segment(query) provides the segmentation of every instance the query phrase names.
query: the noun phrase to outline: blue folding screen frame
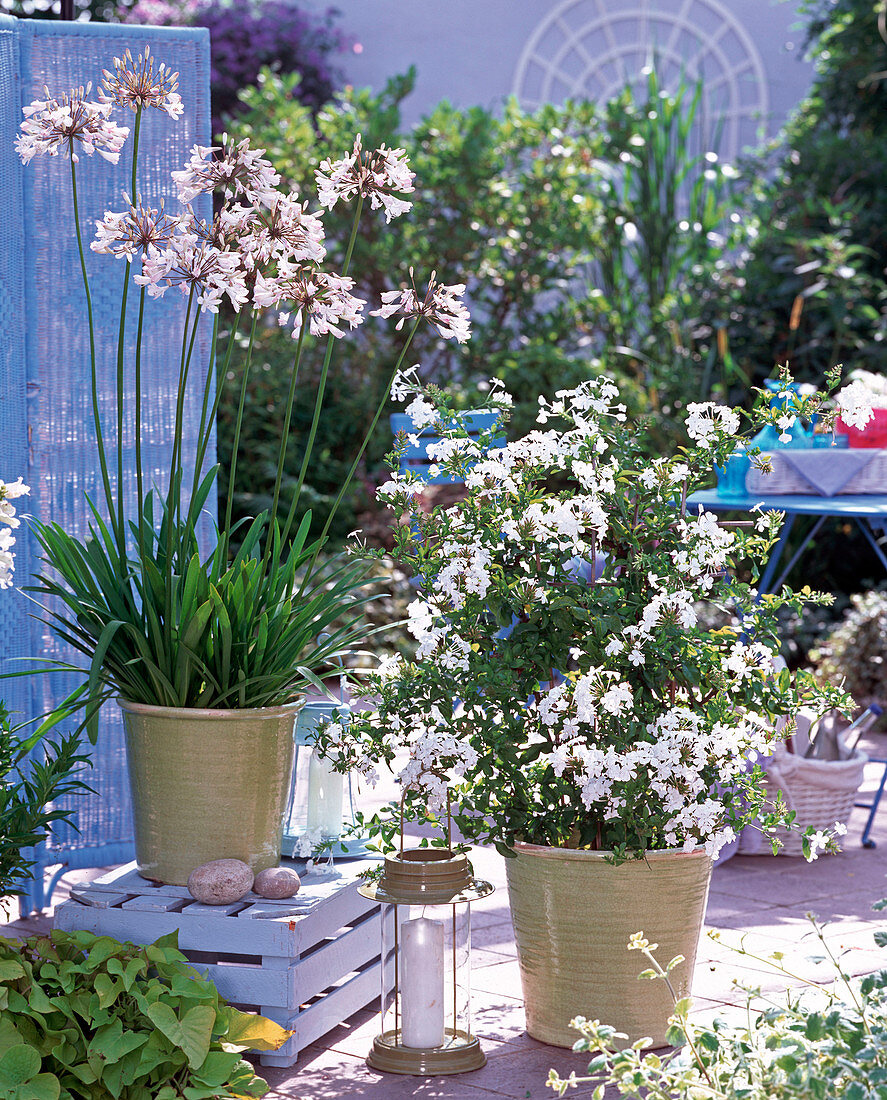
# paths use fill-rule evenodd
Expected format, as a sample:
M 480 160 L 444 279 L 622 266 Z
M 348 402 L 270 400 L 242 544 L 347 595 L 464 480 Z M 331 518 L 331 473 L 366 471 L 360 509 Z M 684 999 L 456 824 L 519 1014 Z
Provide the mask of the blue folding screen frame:
M 105 69 L 129 47 L 134 56 L 149 45 L 153 56 L 178 72 L 185 113 L 178 121 L 155 109 L 144 113 L 140 141 L 140 186 L 145 202 L 155 206 L 163 195 L 170 213 L 179 208 L 169 174 L 183 165 L 193 144 L 209 145 L 209 35 L 205 29 L 179 29 L 18 19 L 0 14 L 0 478 L 10 481 L 22 475 L 32 494 L 18 501 L 19 511 L 82 534 L 87 526 L 86 493 L 97 501 L 100 493 L 89 393 L 89 354 L 84 295 L 73 229 L 70 172 L 67 157 L 39 157 L 23 168 L 12 148 L 24 105 L 43 96 L 44 84 L 54 96 L 92 81 L 94 90 Z M 47 905 L 52 884 L 45 884 L 45 868 L 61 864 L 61 870 L 104 865 L 133 858 L 132 826 L 122 727 L 116 705 L 103 711 L 89 782 L 96 794 L 71 797 L 74 829 L 62 824 L 37 852 L 38 865 L 21 901 L 24 913 Z M 143 348 L 143 462 L 148 480 L 163 489 L 172 438 L 184 299 L 170 289 L 162 302 L 149 302 Z M 15 590 L 0 592 L 0 673 L 23 668 L 22 658 L 71 659 L 72 655 L 32 617 L 33 606 L 21 590 L 38 564 L 35 543 L 24 524 L 16 531 Z M 124 261 L 86 252 L 95 315 L 102 420 L 110 425 L 115 417 L 115 350 Z M 80 156 L 78 179 L 81 221 L 87 246 L 104 211 L 125 209 L 122 193 L 130 190 L 131 151 L 127 145 L 116 167 L 98 156 Z M 0 695 L 18 723 L 50 711 L 74 685 L 69 675 L 53 673 L 0 681 Z M 187 405 L 183 436 L 185 461 L 193 454 L 200 411 L 196 384 Z M 125 498 L 135 493 L 132 421 L 124 434 Z M 198 380 L 208 363 L 211 318 L 204 317 L 192 375 Z M 135 310 L 130 309 L 127 343 L 134 346 Z M 208 202 L 194 204 L 199 217 L 212 216 Z M 131 126 L 134 116 L 119 109 L 118 122 Z

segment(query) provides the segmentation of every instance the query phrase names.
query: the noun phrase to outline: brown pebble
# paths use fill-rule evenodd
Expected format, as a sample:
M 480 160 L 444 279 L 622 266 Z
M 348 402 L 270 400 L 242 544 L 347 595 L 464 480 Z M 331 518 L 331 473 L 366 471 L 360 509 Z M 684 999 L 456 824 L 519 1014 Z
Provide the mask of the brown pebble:
M 290 868 L 282 867 L 265 869 L 256 876 L 253 888 L 254 892 L 267 899 L 282 899 L 294 896 L 300 889 L 301 881 L 297 873 Z
M 198 902 L 209 905 L 226 905 L 238 901 L 251 891 L 253 883 L 253 874 L 251 868 L 241 860 L 233 859 L 221 859 L 208 862 L 194 869 L 189 876 L 187 887 L 192 897 Z

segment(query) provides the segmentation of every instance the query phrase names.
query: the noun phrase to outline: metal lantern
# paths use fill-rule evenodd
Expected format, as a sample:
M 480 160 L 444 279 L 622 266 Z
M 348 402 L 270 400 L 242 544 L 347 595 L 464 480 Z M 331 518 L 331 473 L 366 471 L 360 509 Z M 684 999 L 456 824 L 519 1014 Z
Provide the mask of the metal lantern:
M 433 1076 L 466 1072 L 481 1068 L 487 1061 L 478 1041 L 470 1032 L 470 903 L 493 892 L 493 884 L 475 879 L 466 855 L 452 853 L 449 814 L 447 824 L 447 849 L 403 849 L 403 829 L 399 852 L 386 858 L 378 880 L 358 888 L 364 897 L 394 908 L 392 921 L 383 910 L 381 925 L 382 990 L 381 995 L 382 1032 L 376 1038 L 366 1062 L 371 1068 L 385 1072 Z
M 361 858 L 367 855 L 366 838 L 340 835 L 354 826 L 354 804 L 351 777 L 337 772 L 317 754 L 308 738 L 323 719 L 334 719 L 344 722 L 350 721 L 350 709 L 346 704 L 329 701 L 307 703 L 299 713 L 295 729 L 295 757 L 288 809 L 284 823 L 281 852 L 288 857 L 313 854 L 306 847 L 336 841 L 330 850 L 334 858 Z

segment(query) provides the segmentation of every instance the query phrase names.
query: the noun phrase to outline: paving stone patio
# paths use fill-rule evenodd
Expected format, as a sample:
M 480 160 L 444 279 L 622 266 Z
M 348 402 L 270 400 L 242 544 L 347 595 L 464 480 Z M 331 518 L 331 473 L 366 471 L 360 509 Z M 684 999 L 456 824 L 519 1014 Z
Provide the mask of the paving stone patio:
M 754 960 L 735 955 L 727 947 L 743 940 L 747 949 L 763 955 L 785 951 L 793 970 L 806 980 L 827 981 L 828 968 L 807 958 L 817 953 L 809 935 L 808 911 L 833 922 L 827 934 L 851 975 L 867 973 L 883 966 L 884 954 L 873 946 L 872 933 L 885 922 L 870 906 L 887 892 L 887 803 L 871 836 L 879 843 L 877 849 L 863 849 L 858 841 L 868 811 L 854 810 L 841 855 L 820 858 L 812 864 L 789 857 L 737 856 L 714 870 L 706 920 L 707 928 L 720 931 L 720 942 L 702 938 L 694 980 L 694 1011 L 702 1017 L 737 1017 L 745 998 L 734 986 L 735 979 L 771 992 L 785 987 L 785 979 Z M 550 1069 L 583 1072 L 588 1057 L 544 1045 L 526 1036 L 520 986 L 505 886 L 503 860 L 491 849 L 474 849 L 475 873 L 495 883 L 497 891 L 473 906 L 473 1028 L 487 1052 L 488 1065 L 474 1073 L 448 1078 L 423 1078 L 382 1075 L 366 1068 L 364 1058 L 378 1029 L 378 1017 L 370 1009 L 359 1012 L 302 1053 L 297 1065 L 289 1069 L 261 1069 L 272 1088 L 267 1100 L 332 1100 L 339 1097 L 364 1097 L 368 1100 L 400 1100 L 411 1097 L 439 1100 L 480 1100 L 492 1097 L 531 1100 L 554 1096 L 544 1085 Z M 0 925 L 0 934 L 16 934 L 49 927 L 49 916 Z M 866 789 L 880 778 L 881 766 L 871 764 L 867 770 Z M 568 1095 L 587 1100 L 592 1090 L 582 1088 Z M 82 881 L 85 873 L 76 871 L 70 878 Z M 63 883 L 57 902 L 67 892 Z

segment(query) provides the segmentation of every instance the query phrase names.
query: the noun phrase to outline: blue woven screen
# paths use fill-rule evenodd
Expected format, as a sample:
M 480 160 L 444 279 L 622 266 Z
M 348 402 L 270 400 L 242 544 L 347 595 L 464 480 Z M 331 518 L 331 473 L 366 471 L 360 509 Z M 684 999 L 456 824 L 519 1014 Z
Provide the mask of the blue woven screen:
M 84 295 L 73 231 L 70 168 L 67 158 L 36 158 L 23 169 L 11 149 L 23 105 L 41 96 L 45 84 L 53 95 L 93 81 L 128 47 L 135 56 L 148 43 L 155 58 L 177 71 L 186 113 L 176 122 L 157 110 L 145 113 L 141 130 L 139 185 L 144 199 L 154 205 L 163 195 L 171 212 L 178 209 L 169 172 L 181 167 L 192 145 L 209 143 L 209 40 L 207 31 L 12 19 L 0 15 L 0 211 L 3 236 L 0 251 L 0 479 L 24 476 L 32 495 L 19 501 L 21 510 L 79 533 L 87 529 L 86 493 L 99 502 L 101 491 L 90 402 L 89 350 Z M 121 721 L 115 705 L 104 712 L 90 782 L 96 794 L 73 798 L 75 829 L 60 825 L 40 858 L 44 865 L 92 866 L 131 858 L 132 829 Z M 147 481 L 163 488 L 170 457 L 185 300 L 173 288 L 161 302 L 148 301 L 142 359 L 143 461 Z M 35 551 L 24 525 L 17 531 L 16 590 L 0 593 L 0 650 L 4 671 L 14 667 L 8 658 L 29 656 L 70 659 L 73 655 L 29 616 L 28 600 L 20 590 L 35 566 Z M 106 439 L 115 432 L 115 354 L 124 262 L 88 251 L 87 258 L 95 314 L 101 407 Z M 127 145 L 116 167 L 97 156 L 79 158 L 78 188 L 85 243 L 94 237 L 94 224 L 107 209 L 123 210 L 122 193 L 130 188 L 131 151 Z M 49 712 L 77 681 L 56 672 L 2 683 L 2 696 L 19 721 Z M 185 463 L 193 453 L 200 412 L 197 390 L 208 365 L 211 317 L 205 316 L 193 363 L 193 381 L 183 432 Z M 134 436 L 130 405 L 124 433 L 124 495 L 132 502 L 135 491 Z M 23 906 L 27 910 L 45 905 L 41 872 Z M 134 347 L 137 287 L 130 285 L 128 345 Z M 134 116 L 119 110 L 118 122 L 131 126 Z M 127 357 L 127 386 L 132 387 L 132 354 Z M 209 205 L 197 206 L 198 215 L 209 216 Z M 117 455 L 111 450 L 112 481 Z

